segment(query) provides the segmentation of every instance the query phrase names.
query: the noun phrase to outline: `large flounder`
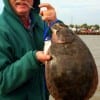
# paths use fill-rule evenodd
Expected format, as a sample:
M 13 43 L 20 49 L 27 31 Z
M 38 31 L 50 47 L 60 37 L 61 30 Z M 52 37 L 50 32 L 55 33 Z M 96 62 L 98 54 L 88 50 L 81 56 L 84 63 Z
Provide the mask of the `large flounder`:
M 46 78 L 46 82 L 48 89 L 50 93 L 55 99 L 56 100 L 88 100 L 94 93 L 97 87 L 98 82 L 98 78 L 97 69 L 95 62 L 92 55 L 90 51 L 83 41 L 75 34 L 65 25 L 61 23 L 56 23 L 52 28 L 53 32 L 51 41 L 51 45 L 48 51 L 48 52 L 52 57 L 52 59 L 46 63 L 45 72 Z

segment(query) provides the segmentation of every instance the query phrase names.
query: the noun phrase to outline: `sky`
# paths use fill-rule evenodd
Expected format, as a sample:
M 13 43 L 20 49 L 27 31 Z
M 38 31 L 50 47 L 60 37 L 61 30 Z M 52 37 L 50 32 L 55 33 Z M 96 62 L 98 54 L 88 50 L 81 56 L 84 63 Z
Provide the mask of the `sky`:
M 41 3 L 46 2 L 47 4 L 47 2 L 51 4 L 55 9 L 57 14 L 57 18 L 61 20 L 66 24 L 78 24 L 78 25 L 86 23 L 87 24 L 92 25 L 99 24 L 100 26 L 100 0 L 41 0 Z M 3 5 L 2 0 L 0 0 L 0 14 L 2 11 Z

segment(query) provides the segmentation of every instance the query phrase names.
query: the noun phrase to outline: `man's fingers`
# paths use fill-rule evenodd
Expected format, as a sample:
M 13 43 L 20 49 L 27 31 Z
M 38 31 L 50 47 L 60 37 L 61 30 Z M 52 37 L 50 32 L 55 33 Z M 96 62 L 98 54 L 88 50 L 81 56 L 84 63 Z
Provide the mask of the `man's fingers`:
M 51 16 L 42 16 L 42 20 L 44 20 L 48 22 L 51 22 L 53 20 L 50 20 Z
M 43 3 L 39 5 L 40 9 L 40 14 L 43 20 L 47 22 L 49 24 L 51 22 L 56 20 L 56 14 L 55 10 L 50 4 L 46 3 Z M 44 8 L 46 9 L 43 9 Z
M 45 7 L 48 9 L 54 9 L 50 4 L 46 3 L 41 3 L 39 6 L 40 8 Z
M 41 9 L 39 13 L 42 17 L 43 15 L 43 11 Z
M 45 53 L 42 51 L 37 51 L 36 54 L 37 61 L 38 59 L 40 62 L 44 62 L 48 60 L 50 60 L 51 56 L 47 54 L 43 54 Z

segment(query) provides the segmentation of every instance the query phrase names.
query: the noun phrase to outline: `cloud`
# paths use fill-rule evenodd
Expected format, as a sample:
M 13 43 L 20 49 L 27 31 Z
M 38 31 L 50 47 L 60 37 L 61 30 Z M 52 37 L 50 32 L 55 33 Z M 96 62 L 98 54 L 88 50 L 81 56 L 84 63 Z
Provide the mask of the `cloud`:
M 100 24 L 100 0 L 63 0 L 65 1 L 59 0 L 60 1 L 52 0 L 42 0 L 42 2 L 46 2 L 44 1 L 48 2 L 54 6 L 57 12 L 57 16 L 66 23 L 71 24 L 71 23 L 76 24 L 88 23 L 89 24 Z

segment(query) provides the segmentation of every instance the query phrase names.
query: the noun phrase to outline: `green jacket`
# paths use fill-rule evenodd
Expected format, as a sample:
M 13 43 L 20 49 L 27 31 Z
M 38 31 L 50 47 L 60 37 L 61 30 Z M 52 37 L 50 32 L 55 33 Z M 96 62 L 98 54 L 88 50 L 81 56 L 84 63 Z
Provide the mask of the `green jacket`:
M 0 100 L 48 100 L 48 92 L 47 92 L 45 87 L 44 86 L 44 68 L 40 62 L 38 62 L 35 55 L 37 50 L 43 50 L 44 41 L 43 40 L 43 22 L 41 19 L 41 18 L 38 13 L 39 11 L 39 9 L 37 9 L 33 11 L 32 10 L 30 15 L 31 19 L 31 22 L 32 24 L 30 29 L 26 29 L 23 25 L 20 20 L 13 11 L 9 5 L 8 0 L 3 0 L 5 5 L 3 11 L 3 12 L 0 16 Z M 37 0 L 36 1 L 38 2 L 38 3 L 41 1 Z M 37 7 L 38 4 L 34 6 L 37 8 Z M 47 99 L 46 97 L 47 95 Z

